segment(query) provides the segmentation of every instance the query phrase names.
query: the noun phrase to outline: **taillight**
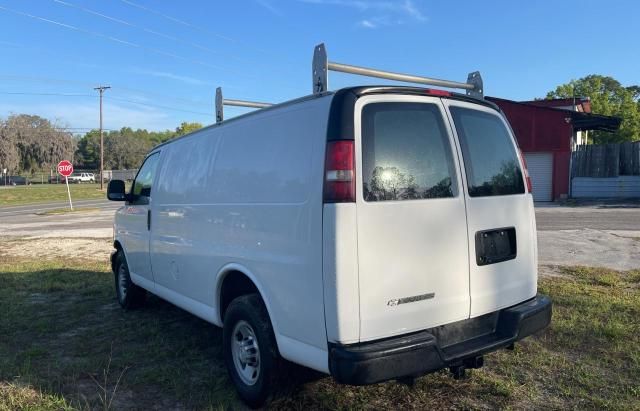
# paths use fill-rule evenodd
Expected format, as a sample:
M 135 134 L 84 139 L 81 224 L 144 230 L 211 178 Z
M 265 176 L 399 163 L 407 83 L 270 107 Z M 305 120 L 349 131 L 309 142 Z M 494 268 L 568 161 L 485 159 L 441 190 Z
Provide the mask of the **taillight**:
M 324 203 L 355 202 L 355 174 L 354 151 L 354 140 L 341 140 L 327 142 L 327 147 L 325 163 L 324 199 Z
M 435 89 L 425 89 L 426 94 L 436 96 L 450 96 L 453 94 L 450 92 L 445 90 Z
M 522 167 L 526 182 L 527 186 L 527 192 L 531 193 L 532 191 L 532 185 L 529 173 L 527 167 L 526 159 L 525 158 L 521 150 L 519 150 L 522 163 Z

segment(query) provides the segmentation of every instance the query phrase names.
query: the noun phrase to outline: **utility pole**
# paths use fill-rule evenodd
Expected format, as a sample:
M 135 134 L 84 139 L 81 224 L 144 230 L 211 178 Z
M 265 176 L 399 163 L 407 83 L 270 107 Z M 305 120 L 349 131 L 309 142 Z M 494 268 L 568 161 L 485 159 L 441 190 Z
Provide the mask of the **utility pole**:
M 100 101 L 100 189 L 103 190 L 104 188 L 104 180 L 103 175 L 104 169 L 104 165 L 103 158 L 104 160 L 103 151 L 103 95 L 104 91 L 111 88 L 110 86 L 98 86 L 93 89 L 99 91 Z

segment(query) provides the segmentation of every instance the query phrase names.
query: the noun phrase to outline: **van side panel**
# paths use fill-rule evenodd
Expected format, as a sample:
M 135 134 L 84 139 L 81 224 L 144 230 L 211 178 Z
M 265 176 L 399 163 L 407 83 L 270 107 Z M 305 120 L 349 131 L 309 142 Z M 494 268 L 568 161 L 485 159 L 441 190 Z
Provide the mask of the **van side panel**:
M 278 341 L 288 341 L 280 349 L 283 357 L 323 371 L 327 369 L 326 357 L 320 360 L 316 354 L 305 362 L 296 352 L 316 350 L 326 353 L 327 347 L 323 301 L 322 264 L 322 189 L 326 122 L 330 98 L 325 97 L 270 110 L 204 130 L 167 146 L 167 158 L 157 185 L 151 243 L 152 263 L 157 283 L 196 302 L 218 309 L 216 275 L 222 268 L 230 264 L 246 267 L 252 274 L 266 302 Z M 303 347 L 296 351 L 293 347 L 297 341 Z

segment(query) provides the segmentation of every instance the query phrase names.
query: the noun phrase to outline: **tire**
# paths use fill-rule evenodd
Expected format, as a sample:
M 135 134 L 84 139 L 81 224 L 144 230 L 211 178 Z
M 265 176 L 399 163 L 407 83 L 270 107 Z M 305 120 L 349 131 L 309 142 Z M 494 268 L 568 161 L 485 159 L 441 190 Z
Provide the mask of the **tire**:
M 116 294 L 117 299 L 122 308 L 127 310 L 137 308 L 143 305 L 146 299 L 146 290 L 143 289 L 134 284 L 131 280 L 127 263 L 122 250 L 117 252 L 114 268 L 114 275 Z
M 241 399 L 251 408 L 257 408 L 263 405 L 271 393 L 277 376 L 280 362 L 273 330 L 266 308 L 259 294 L 250 294 L 238 297 L 231 302 L 224 316 L 223 337 L 223 355 L 229 375 Z

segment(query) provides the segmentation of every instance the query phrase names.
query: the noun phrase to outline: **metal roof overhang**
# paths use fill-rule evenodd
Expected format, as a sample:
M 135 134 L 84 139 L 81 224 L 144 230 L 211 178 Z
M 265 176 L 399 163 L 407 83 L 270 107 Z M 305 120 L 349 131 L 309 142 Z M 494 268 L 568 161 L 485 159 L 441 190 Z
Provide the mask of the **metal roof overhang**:
M 571 123 L 574 129 L 583 131 L 590 130 L 596 130 L 612 132 L 618 130 L 622 121 L 621 118 L 609 116 L 570 111 Z

